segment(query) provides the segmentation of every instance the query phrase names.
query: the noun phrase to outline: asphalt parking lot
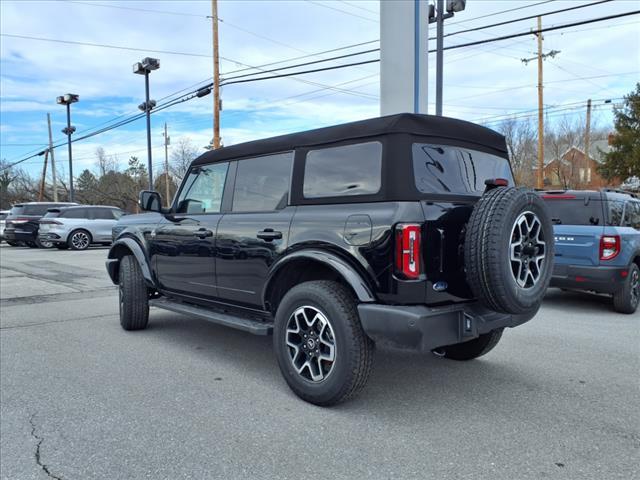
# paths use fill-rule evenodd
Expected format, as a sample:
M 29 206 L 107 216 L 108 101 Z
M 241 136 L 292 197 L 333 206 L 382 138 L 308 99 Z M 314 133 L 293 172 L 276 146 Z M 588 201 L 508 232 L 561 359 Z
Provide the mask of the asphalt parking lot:
M 484 358 L 465 363 L 380 349 L 367 389 L 353 401 L 327 410 L 304 403 L 289 391 L 278 370 L 269 338 L 257 337 L 168 312 L 152 310 L 149 329 L 138 332 L 121 331 L 117 316 L 117 293 L 104 272 L 105 248 L 82 252 L 13 248 L 0 245 L 0 478 L 5 479 L 252 479 L 379 479 L 640 479 L 640 415 L 638 411 L 640 359 L 640 314 L 629 316 L 613 313 L 606 298 L 550 290 L 540 314 L 528 324 L 506 332 L 499 346 Z

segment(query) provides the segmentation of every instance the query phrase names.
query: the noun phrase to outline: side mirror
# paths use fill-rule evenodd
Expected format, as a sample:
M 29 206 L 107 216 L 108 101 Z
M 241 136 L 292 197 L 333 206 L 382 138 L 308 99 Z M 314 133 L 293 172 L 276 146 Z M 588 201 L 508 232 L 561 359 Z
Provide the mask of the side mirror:
M 144 211 L 161 212 L 162 208 L 162 199 L 159 193 L 154 191 L 141 191 L 139 195 L 139 199 L 138 204 L 141 210 Z

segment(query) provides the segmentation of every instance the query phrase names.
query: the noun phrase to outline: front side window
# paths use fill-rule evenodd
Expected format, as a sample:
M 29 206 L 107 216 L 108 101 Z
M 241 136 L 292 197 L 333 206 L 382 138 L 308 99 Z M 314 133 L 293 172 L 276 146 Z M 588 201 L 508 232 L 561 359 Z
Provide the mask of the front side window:
M 289 190 L 293 153 L 289 152 L 281 154 L 271 155 L 248 159 L 239 160 L 234 190 L 232 211 L 237 212 L 273 211 L 286 205 Z
M 454 146 L 419 143 L 414 143 L 412 147 L 413 163 L 416 186 L 421 193 L 451 193 L 465 195 L 482 195 L 486 189 L 485 180 L 499 178 L 508 179 L 510 186 L 514 185 L 510 166 L 507 159 L 483 152 Z
M 382 144 L 378 141 L 312 150 L 307 153 L 305 165 L 303 191 L 304 198 L 319 198 L 375 194 L 379 192 L 381 187 L 382 167 Z
M 218 213 L 220 210 L 226 177 L 229 163 L 227 162 L 210 165 L 198 166 L 193 168 L 189 173 L 180 194 L 177 205 L 177 213 L 195 214 Z
M 98 220 L 114 220 L 114 217 L 112 213 L 111 209 L 102 208 L 92 209 L 92 218 Z

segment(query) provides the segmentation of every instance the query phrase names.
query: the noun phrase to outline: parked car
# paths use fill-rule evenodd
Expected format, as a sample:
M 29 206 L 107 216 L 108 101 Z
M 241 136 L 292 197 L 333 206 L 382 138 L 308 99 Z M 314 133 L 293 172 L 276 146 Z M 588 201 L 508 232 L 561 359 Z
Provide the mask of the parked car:
M 29 202 L 14 205 L 11 210 L 5 221 L 6 224 L 4 233 L 5 239 L 9 245 L 16 246 L 24 244 L 32 248 L 51 248 L 54 244 L 47 242 L 42 243 L 38 237 L 39 221 L 46 213 L 49 208 L 68 206 L 77 204 L 66 202 Z
M 504 328 L 518 326 L 535 316 L 553 271 L 553 228 L 543 200 L 530 190 L 515 188 L 504 137 L 489 129 L 463 121 L 425 115 L 401 114 L 235 145 L 211 151 L 193 161 L 171 207 L 164 209 L 158 192 L 141 192 L 140 208 L 156 214 L 130 215 L 113 230 L 117 237 L 108 254 L 107 269 L 112 281 L 119 285 L 120 324 L 126 331 L 146 328 L 150 306 L 180 312 L 260 335 L 273 334 L 274 347 L 280 370 L 292 390 L 304 400 L 320 405 L 331 405 L 351 397 L 363 388 L 370 373 L 376 341 L 459 360 L 470 360 L 491 351 L 500 340 Z
M 8 215 L 10 211 L 8 210 L 0 210 L 0 241 L 1 243 L 4 239 L 5 220 Z
M 92 244 L 110 245 L 112 241 L 112 230 L 123 213 L 120 208 L 112 206 L 91 206 L 84 205 L 59 208 L 51 208 L 40 221 L 39 238 L 41 243 L 48 242 L 53 244 L 59 249 L 85 250 Z
M 625 192 L 612 190 L 593 191 L 563 190 L 540 192 L 541 197 L 548 205 L 553 217 L 556 248 L 555 268 L 550 285 L 561 288 L 590 291 L 612 295 L 614 309 L 620 313 L 635 313 L 640 302 L 640 200 L 636 195 Z

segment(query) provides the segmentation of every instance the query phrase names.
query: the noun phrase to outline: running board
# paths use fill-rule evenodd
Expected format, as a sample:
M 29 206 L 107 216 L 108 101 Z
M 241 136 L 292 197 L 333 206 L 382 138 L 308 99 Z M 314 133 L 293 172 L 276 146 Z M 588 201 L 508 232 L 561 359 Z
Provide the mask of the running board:
M 157 298 L 149 301 L 149 306 L 171 311 L 189 316 L 197 317 L 211 322 L 251 333 L 255 335 L 272 335 L 273 325 L 272 321 L 267 323 L 215 311 L 198 306 L 170 300 L 165 298 Z

